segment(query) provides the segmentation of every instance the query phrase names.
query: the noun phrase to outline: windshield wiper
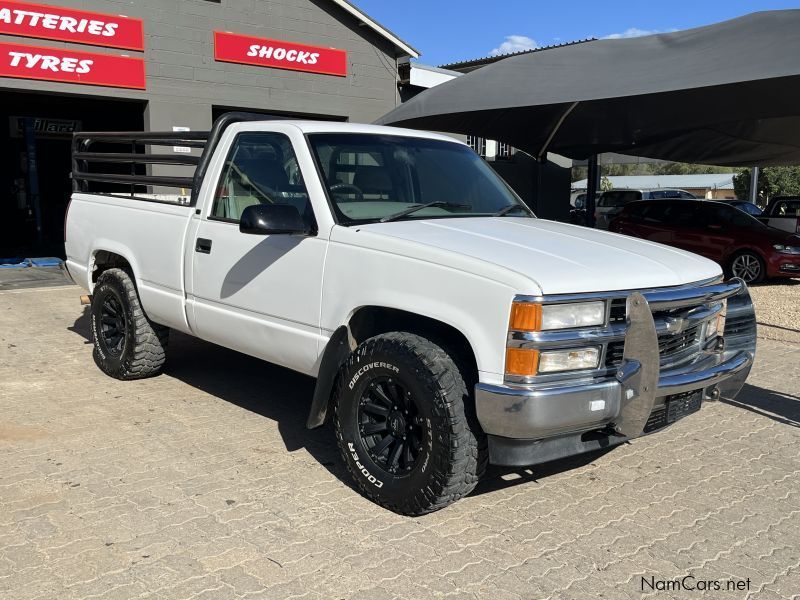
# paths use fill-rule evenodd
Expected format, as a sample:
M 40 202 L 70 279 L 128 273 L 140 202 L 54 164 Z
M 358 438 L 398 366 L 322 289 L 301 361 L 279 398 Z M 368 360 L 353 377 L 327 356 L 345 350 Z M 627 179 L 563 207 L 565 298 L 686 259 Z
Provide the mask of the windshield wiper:
M 411 214 L 423 209 L 430 207 L 456 208 L 471 209 L 471 205 L 465 204 L 460 204 L 443 201 L 435 201 L 411 207 L 395 214 L 383 218 L 378 222 L 386 223 Z
M 517 209 L 525 211 L 529 215 L 531 214 L 529 210 L 525 207 L 519 204 L 513 204 L 504 208 L 491 216 L 496 217 L 501 217 Z

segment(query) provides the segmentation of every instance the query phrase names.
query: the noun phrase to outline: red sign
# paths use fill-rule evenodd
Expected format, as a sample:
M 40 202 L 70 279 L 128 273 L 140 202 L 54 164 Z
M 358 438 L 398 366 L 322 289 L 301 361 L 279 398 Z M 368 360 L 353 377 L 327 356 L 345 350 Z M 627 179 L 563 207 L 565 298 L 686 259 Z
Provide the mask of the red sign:
M 306 45 L 282 41 L 266 39 L 225 32 L 215 32 L 215 57 L 217 61 L 332 75 L 343 77 L 347 75 L 347 54 L 344 50 Z
M 46 48 L 16 44 L 0 43 L 0 77 L 41 80 L 90 85 L 138 89 L 145 89 L 146 83 L 144 59 L 132 58 L 106 54 L 83 52 L 57 48 Z
M 62 41 L 139 51 L 144 50 L 144 29 L 142 20 L 128 17 L 107 15 L 100 13 L 7 0 L 0 0 L 0 34 L 4 34 Z

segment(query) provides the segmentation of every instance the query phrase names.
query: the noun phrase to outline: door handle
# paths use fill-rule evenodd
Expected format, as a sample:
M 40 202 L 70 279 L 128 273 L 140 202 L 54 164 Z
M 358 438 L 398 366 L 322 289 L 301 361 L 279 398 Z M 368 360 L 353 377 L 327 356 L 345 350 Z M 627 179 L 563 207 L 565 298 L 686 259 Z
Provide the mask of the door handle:
M 195 251 L 199 253 L 210 254 L 212 246 L 212 240 L 202 238 L 198 238 L 196 242 Z

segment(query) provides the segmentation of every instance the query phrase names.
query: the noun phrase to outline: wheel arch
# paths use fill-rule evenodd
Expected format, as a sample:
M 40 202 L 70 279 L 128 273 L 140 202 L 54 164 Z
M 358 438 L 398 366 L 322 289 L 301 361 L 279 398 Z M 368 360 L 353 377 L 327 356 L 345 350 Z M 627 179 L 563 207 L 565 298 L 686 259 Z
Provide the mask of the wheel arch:
M 127 248 L 123 248 L 113 243 L 99 245 L 92 251 L 88 268 L 89 275 L 88 279 L 92 291 L 101 274 L 106 271 L 113 268 L 119 268 L 130 271 L 129 272 L 136 285 L 138 269 L 137 264 L 132 254 Z
M 467 336 L 455 326 L 425 315 L 390 307 L 369 305 L 360 307 L 352 312 L 346 323 L 338 328 L 331 337 L 322 356 L 312 404 L 306 425 L 310 429 L 323 425 L 328 416 L 331 395 L 338 371 L 355 348 L 364 341 L 372 337 L 394 331 L 402 331 L 419 335 L 432 341 L 447 351 L 462 368 L 468 389 L 472 388 L 478 380 L 478 368 L 476 354 Z

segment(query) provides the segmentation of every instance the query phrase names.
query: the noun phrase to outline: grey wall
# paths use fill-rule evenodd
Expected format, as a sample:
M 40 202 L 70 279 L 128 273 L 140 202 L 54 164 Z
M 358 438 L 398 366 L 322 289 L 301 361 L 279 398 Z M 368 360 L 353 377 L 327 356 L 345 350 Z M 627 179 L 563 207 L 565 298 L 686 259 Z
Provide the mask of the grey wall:
M 210 127 L 212 105 L 260 110 L 346 117 L 353 122 L 370 122 L 397 105 L 396 64 L 393 47 L 367 27 L 359 26 L 352 17 L 328 0 L 119 0 L 42 0 L 47 4 L 143 18 L 145 23 L 146 50 L 142 53 L 41 40 L 0 36 L 5 41 L 16 40 L 24 44 L 73 48 L 84 51 L 145 56 L 147 72 L 147 91 L 139 91 L 56 83 L 0 78 L 0 88 L 99 96 L 111 96 L 149 101 L 144 123 L 149 130 L 170 130 L 172 126 L 186 126 L 196 130 Z M 213 56 L 213 30 L 220 30 L 342 49 L 348 51 L 348 74 L 346 78 L 215 62 Z

